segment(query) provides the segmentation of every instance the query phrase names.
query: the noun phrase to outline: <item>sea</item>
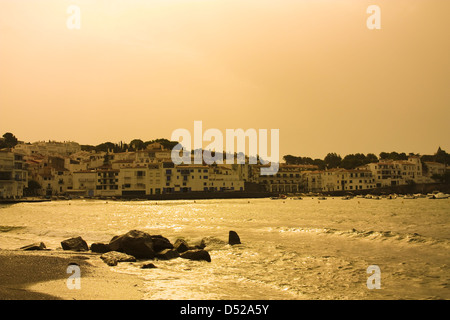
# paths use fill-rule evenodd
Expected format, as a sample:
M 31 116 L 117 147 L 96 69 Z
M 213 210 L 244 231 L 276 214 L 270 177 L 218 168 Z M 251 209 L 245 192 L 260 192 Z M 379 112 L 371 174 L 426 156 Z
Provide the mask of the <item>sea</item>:
M 123 263 L 111 268 L 115 272 L 135 274 L 144 281 L 144 300 L 347 300 L 450 299 L 450 199 L 373 199 L 355 198 L 347 200 L 337 197 L 320 200 L 316 197 L 274 199 L 259 199 L 182 200 L 170 201 L 123 201 L 82 199 L 0 205 L 0 249 L 16 249 L 34 242 L 44 242 L 48 249 L 61 250 L 61 240 L 80 235 L 89 244 L 96 242 L 108 243 L 113 236 L 122 234 L 134 229 L 166 237 L 173 243 L 179 237 L 194 245 L 203 239 L 211 256 L 211 262 L 180 259 L 151 261 L 158 268 L 140 269 L 141 263 Z M 230 246 L 227 241 L 230 229 L 238 233 L 242 244 Z

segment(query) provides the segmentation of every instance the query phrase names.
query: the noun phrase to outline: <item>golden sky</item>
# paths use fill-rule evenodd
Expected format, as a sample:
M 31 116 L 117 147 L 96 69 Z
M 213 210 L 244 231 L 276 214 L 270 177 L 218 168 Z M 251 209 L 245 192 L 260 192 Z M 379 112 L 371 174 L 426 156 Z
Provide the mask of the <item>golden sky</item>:
M 21 140 L 29 142 L 40 140 L 70 140 L 85 144 L 98 144 L 105 141 L 120 142 L 139 138 L 145 141 L 162 137 L 169 138 L 175 129 L 185 128 L 193 132 L 194 119 L 203 121 L 203 129 L 280 129 L 280 156 L 288 154 L 323 158 L 329 151 L 341 154 L 392 151 L 433 154 L 439 146 L 450 152 L 450 18 L 450 1 L 446 0 L 120 0 L 0 0 L 0 133 L 12 132 Z M 381 7 L 381 30 L 369 30 L 366 25 L 368 6 L 373 4 Z M 66 27 L 67 9 L 72 3 L 81 9 L 81 29 L 72 31 Z

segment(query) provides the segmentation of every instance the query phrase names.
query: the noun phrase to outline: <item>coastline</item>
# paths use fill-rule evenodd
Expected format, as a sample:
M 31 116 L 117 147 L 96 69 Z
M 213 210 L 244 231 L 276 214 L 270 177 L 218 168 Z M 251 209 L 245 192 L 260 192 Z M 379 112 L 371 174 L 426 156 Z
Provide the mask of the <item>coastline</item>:
M 47 251 L 0 250 L 0 296 L 0 300 L 142 300 L 144 295 L 142 289 L 143 281 L 134 275 L 115 272 L 100 259 L 98 254 L 85 252 Z M 67 273 L 67 267 L 71 264 L 77 264 L 80 268 L 80 289 L 69 289 L 66 282 L 73 273 Z

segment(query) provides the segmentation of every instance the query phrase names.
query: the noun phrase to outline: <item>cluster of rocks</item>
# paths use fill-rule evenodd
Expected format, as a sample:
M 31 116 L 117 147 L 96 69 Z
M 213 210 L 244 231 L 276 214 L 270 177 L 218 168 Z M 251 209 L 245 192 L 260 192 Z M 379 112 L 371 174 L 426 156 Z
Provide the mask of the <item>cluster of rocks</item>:
M 177 239 L 173 245 L 167 238 L 160 235 L 151 235 L 145 232 L 137 230 L 132 230 L 124 234 L 113 237 L 109 243 L 92 243 L 90 247 L 87 245 L 86 241 L 79 237 L 67 239 L 61 242 L 61 249 L 81 252 L 88 251 L 101 254 L 101 259 L 110 266 L 114 266 L 121 262 L 134 262 L 138 260 L 151 260 L 155 259 L 162 260 L 168 260 L 178 258 L 211 262 L 211 258 L 209 252 L 205 250 L 206 244 L 204 239 L 197 245 L 191 246 L 185 239 Z M 45 244 L 41 242 L 20 248 L 23 250 L 46 250 Z M 236 232 L 230 230 L 228 244 L 233 245 L 241 243 L 239 237 Z M 144 268 L 153 268 L 155 267 L 151 262 L 142 266 Z

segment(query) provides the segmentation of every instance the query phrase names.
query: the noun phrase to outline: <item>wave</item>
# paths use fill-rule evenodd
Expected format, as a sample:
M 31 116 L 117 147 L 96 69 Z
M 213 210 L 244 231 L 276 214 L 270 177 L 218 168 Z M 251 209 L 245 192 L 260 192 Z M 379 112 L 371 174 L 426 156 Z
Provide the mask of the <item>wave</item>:
M 22 226 L 7 226 L 1 225 L 0 228 L 0 232 L 4 233 L 16 230 L 24 229 L 26 227 Z
M 438 244 L 448 246 L 450 246 L 450 241 L 445 239 L 437 239 L 421 235 L 417 233 L 400 233 L 392 231 L 358 230 L 353 228 L 349 230 L 341 230 L 330 228 L 277 228 L 279 232 L 285 232 L 294 233 L 298 232 L 305 233 L 311 233 L 331 235 L 372 240 L 383 241 L 399 241 L 407 243 L 420 244 L 428 244 L 433 245 Z

